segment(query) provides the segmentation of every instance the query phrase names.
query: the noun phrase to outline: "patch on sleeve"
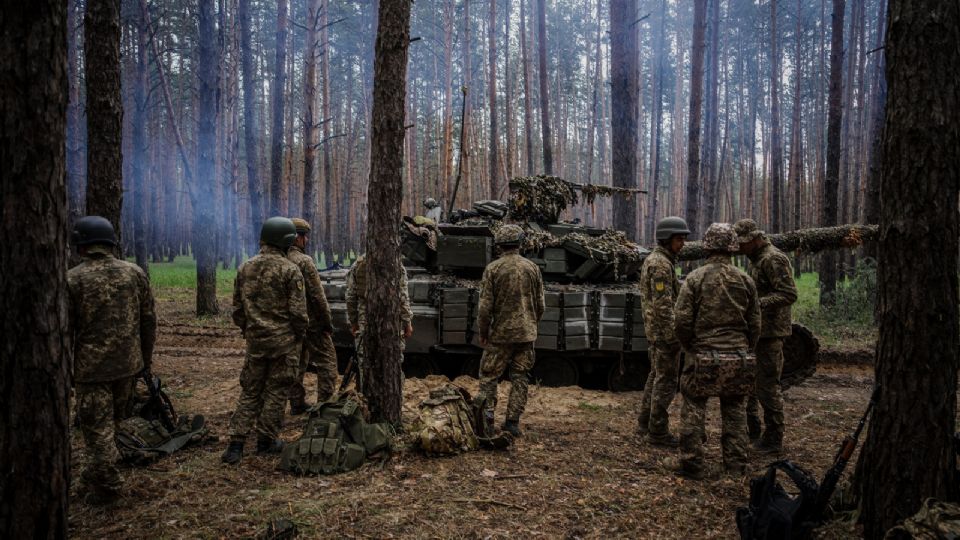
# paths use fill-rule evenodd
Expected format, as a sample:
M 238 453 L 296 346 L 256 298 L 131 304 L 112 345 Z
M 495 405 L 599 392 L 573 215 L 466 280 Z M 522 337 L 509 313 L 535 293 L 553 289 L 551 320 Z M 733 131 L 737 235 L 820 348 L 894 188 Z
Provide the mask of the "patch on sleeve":
M 666 289 L 666 284 L 662 281 L 656 281 L 654 285 L 656 291 L 658 292 L 662 292 Z
M 295 283 L 297 283 L 297 286 L 298 290 L 303 290 L 304 284 L 303 286 L 303 281 L 299 280 Z

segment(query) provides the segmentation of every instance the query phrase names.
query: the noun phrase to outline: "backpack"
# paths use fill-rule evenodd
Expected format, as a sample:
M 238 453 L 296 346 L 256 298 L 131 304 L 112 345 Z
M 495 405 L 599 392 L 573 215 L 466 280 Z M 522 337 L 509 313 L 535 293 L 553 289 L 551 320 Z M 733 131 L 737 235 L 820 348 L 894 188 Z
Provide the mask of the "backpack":
M 116 426 L 115 441 L 123 461 L 139 465 L 146 465 L 175 452 L 192 443 L 200 443 L 208 437 L 209 431 L 202 415 L 196 415 L 190 419 L 181 418 L 175 429 L 171 431 L 158 419 L 149 420 L 141 416 L 135 416 L 119 421 Z
M 303 433 L 298 440 L 285 446 L 278 469 L 302 475 L 315 474 L 334 474 L 357 469 L 363 464 L 369 455 L 390 448 L 394 431 L 388 423 L 366 423 L 359 402 L 348 396 L 333 402 L 320 403 L 311 408 Z
M 813 515 L 819 488 L 816 480 L 810 473 L 788 460 L 782 460 L 770 464 L 765 474 L 751 480 L 749 506 L 738 508 L 736 514 L 736 521 L 742 540 L 753 540 L 780 539 L 785 540 L 806 538 L 815 524 Z M 788 494 L 777 480 L 777 471 L 781 471 L 792 481 L 799 492 L 795 497 Z
M 748 395 L 753 392 L 757 368 L 757 363 L 755 353 L 743 351 L 714 351 L 702 351 L 695 355 L 694 362 L 690 369 L 686 369 L 681 376 L 681 388 L 684 394 L 696 397 L 729 396 Z
M 466 390 L 449 382 L 430 391 L 429 398 L 422 401 L 419 406 L 419 426 L 423 426 L 416 432 L 414 440 L 428 455 L 451 455 L 478 449 L 479 442 L 473 426 L 474 412 L 468 403 L 472 400 Z

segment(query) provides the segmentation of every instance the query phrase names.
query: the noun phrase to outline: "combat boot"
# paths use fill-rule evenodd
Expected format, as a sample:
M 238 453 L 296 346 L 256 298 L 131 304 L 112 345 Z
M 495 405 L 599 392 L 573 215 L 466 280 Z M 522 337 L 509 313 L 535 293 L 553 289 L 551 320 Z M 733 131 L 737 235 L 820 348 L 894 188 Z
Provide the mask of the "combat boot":
M 673 456 L 663 458 L 660 463 L 663 467 L 672 472 L 678 476 L 689 478 L 695 480 L 700 480 L 704 479 L 705 475 L 702 468 L 685 465 L 682 460 Z
M 242 441 L 231 441 L 221 457 L 221 462 L 229 464 L 237 464 L 241 459 L 243 454 L 244 442 Z
M 84 501 L 87 505 L 94 506 L 107 506 L 115 504 L 120 498 L 120 494 L 118 491 L 109 489 L 93 489 L 84 496 Z
M 501 430 L 511 434 L 515 438 L 519 437 L 523 434 L 519 426 L 519 420 L 508 420 L 503 423 Z
M 669 432 L 665 432 L 661 434 L 649 433 L 644 437 L 647 443 L 655 446 L 668 447 L 673 448 L 679 446 L 679 440 L 676 436 Z
M 761 425 L 760 420 L 757 416 L 749 415 L 747 417 L 747 422 L 748 434 L 751 441 L 756 441 L 760 439 L 761 433 Z
M 777 456 L 781 454 L 783 449 L 782 446 L 782 441 L 771 438 L 764 437 L 754 443 L 754 450 L 759 454 L 773 456 Z
M 262 437 L 258 437 L 256 451 L 256 455 L 273 454 L 278 454 L 284 449 L 284 443 L 282 440 Z

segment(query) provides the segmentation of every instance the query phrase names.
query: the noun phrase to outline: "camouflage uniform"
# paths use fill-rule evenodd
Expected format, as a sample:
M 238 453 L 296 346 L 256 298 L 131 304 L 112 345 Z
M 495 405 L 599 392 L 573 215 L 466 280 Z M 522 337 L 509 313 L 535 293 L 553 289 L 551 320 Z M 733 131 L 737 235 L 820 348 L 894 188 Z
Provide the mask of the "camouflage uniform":
M 289 398 L 291 406 L 304 404 L 306 391 L 303 385 L 303 377 L 308 366 L 314 366 L 317 371 L 317 403 L 330 399 L 335 390 L 338 376 L 336 351 L 331 335 L 333 329 L 330 311 L 319 274 L 313 259 L 297 246 L 292 246 L 287 253 L 288 259 L 298 266 L 304 278 L 307 305 L 309 316 L 309 324 L 302 348 L 298 375 L 290 389 Z
M 697 352 L 751 350 L 755 347 L 760 334 L 760 313 L 756 290 L 752 280 L 732 264 L 728 254 L 713 254 L 704 265 L 691 272 L 681 287 L 674 314 L 676 335 L 684 350 L 693 358 Z M 740 473 L 745 469 L 746 455 L 745 396 L 720 397 L 722 428 L 721 441 L 724 465 L 728 471 Z M 703 440 L 707 399 L 684 395 L 681 417 L 681 466 L 686 472 L 703 473 Z M 728 231 L 734 242 L 729 251 L 736 249 L 735 237 L 729 224 L 713 224 L 710 229 L 719 228 L 719 235 Z M 695 362 L 689 362 L 684 368 L 684 372 L 695 369 Z M 704 236 L 704 245 L 710 241 L 711 229 Z
M 638 422 L 640 431 L 646 431 L 655 436 L 668 435 L 669 421 L 668 408 L 676 392 L 680 347 L 674 332 L 674 303 L 680 287 L 675 268 L 675 255 L 662 246 L 658 246 L 644 261 L 640 276 L 640 296 L 642 304 L 644 328 L 650 344 L 649 353 L 651 369 L 644 388 Z
M 156 335 L 156 320 L 153 297 L 147 276 L 136 265 L 114 258 L 111 246 L 93 245 L 88 247 L 81 263 L 68 271 L 68 286 L 71 303 L 70 318 L 73 331 L 74 373 L 78 419 L 88 456 L 88 463 L 81 476 L 82 482 L 93 490 L 110 495 L 116 494 L 121 486 L 121 479 L 115 464 L 119 456 L 114 441 L 115 421 L 130 416 L 135 378 L 145 367 L 149 368 Z
M 530 370 L 535 364 L 534 345 L 537 337 L 539 321 L 545 309 L 543 282 L 539 267 L 513 250 L 487 266 L 484 271 L 481 283 L 477 320 L 479 334 L 487 343 L 481 360 L 480 387 L 476 400 L 484 405 L 488 418 L 492 416 L 497 404 L 497 381 L 509 367 L 511 388 L 506 415 L 507 422 L 518 422 L 526 406 Z
M 283 251 L 273 246 L 262 245 L 259 254 L 244 262 L 238 270 L 234 286 L 233 319 L 244 335 L 247 345 L 246 359 L 240 376 L 241 394 L 230 423 L 231 442 L 242 442 L 255 425 L 259 440 L 276 440 L 281 427 L 284 408 L 290 386 L 297 377 L 302 340 L 308 326 L 308 314 L 304 290 L 304 280 L 299 268 L 286 258 Z
M 754 426 L 755 433 L 759 431 L 760 421 L 758 404 L 763 406 L 765 431 L 762 442 L 773 447 L 779 447 L 782 443 L 784 428 L 783 401 L 780 379 L 783 367 L 783 340 L 792 334 L 791 306 L 797 299 L 797 290 L 793 277 L 793 270 L 788 257 L 766 240 L 763 245 L 755 250 L 749 257 L 751 264 L 748 272 L 756 284 L 762 316 L 762 329 L 756 350 L 758 369 L 754 395 L 747 399 L 747 421 Z
M 366 259 L 364 255 L 356 260 L 347 276 L 347 287 L 346 298 L 348 318 L 351 327 L 355 326 L 359 329 L 354 336 L 355 346 L 355 356 L 358 364 L 362 365 L 365 356 L 364 341 L 363 337 L 366 326 Z M 401 282 L 398 288 L 402 307 L 401 322 L 400 348 L 402 351 L 405 345 L 402 332 L 412 321 L 413 316 L 410 306 L 406 269 L 401 265 Z

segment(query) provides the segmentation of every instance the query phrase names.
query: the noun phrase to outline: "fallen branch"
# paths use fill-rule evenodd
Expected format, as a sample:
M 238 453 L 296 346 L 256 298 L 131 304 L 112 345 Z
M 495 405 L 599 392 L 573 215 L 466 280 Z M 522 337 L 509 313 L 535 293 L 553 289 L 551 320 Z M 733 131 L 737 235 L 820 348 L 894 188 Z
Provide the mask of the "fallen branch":
M 451 499 L 451 502 L 465 503 L 486 504 L 498 505 L 524 511 L 528 509 L 523 506 L 491 499 L 482 499 L 460 498 L 458 499 Z
M 768 234 L 767 237 L 773 245 L 786 252 L 794 252 L 809 254 L 831 249 L 855 248 L 865 243 L 876 239 L 878 232 L 878 225 L 842 225 L 833 227 L 803 229 L 777 234 Z M 704 259 L 707 255 L 699 241 L 686 243 L 678 258 L 687 261 Z

